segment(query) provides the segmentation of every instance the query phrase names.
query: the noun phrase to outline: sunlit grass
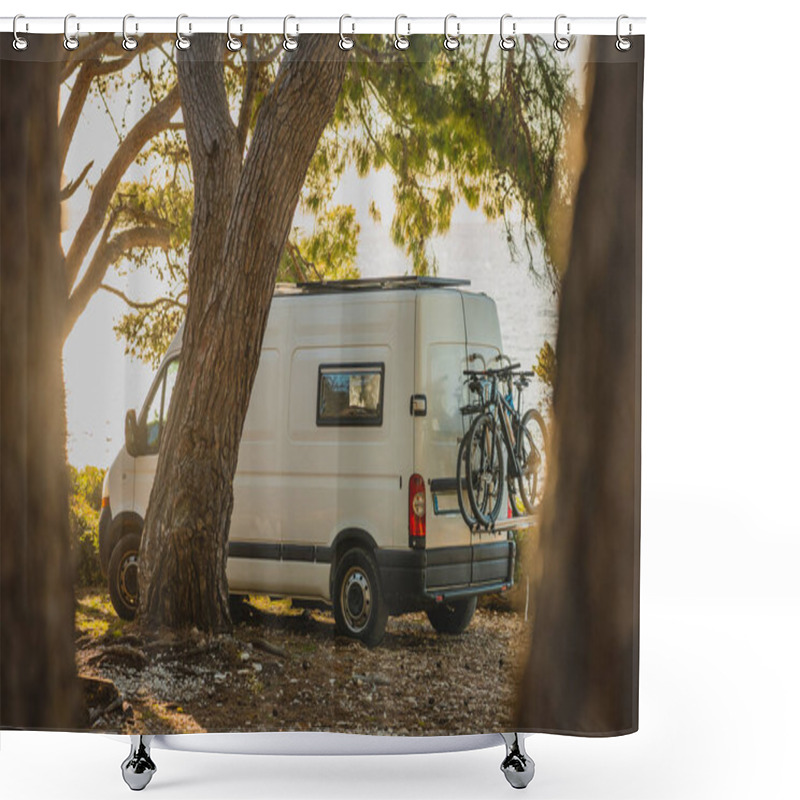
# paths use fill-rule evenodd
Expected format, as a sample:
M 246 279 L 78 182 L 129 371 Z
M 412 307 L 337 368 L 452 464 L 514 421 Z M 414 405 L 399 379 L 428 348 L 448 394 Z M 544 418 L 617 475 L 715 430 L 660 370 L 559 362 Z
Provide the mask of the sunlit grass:
M 98 638 L 109 634 L 116 638 L 123 634 L 126 623 L 117 617 L 107 593 L 96 593 L 92 590 L 80 591 L 76 597 L 75 629 L 78 636 L 88 635 L 94 638 Z

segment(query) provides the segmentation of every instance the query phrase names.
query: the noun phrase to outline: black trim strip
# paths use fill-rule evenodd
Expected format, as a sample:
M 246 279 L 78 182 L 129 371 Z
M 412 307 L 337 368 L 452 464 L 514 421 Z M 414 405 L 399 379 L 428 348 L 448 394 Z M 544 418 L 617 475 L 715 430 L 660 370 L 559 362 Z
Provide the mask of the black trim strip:
M 332 563 L 332 549 L 328 547 L 317 546 L 256 542 L 243 542 L 231 541 L 228 545 L 228 556 L 232 558 L 242 558 L 266 560 L 273 560 L 294 561 L 310 563 Z
M 429 567 L 443 565 L 452 565 L 468 563 L 472 562 L 472 548 L 468 545 L 464 546 L 455 546 L 431 549 L 427 549 L 427 564 Z
M 281 545 L 276 543 L 248 542 L 242 542 L 230 541 L 228 545 L 228 556 L 235 558 L 243 558 L 273 560 L 280 560 L 281 550 Z

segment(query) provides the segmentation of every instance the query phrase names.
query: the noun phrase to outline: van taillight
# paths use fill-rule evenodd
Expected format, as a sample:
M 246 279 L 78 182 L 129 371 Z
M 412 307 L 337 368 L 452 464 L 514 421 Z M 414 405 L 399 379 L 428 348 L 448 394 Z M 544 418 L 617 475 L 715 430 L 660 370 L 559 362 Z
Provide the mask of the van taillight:
M 409 481 L 409 506 L 408 510 L 409 526 L 409 546 L 416 548 L 424 548 L 426 532 L 426 494 L 424 481 L 421 475 L 413 474 Z

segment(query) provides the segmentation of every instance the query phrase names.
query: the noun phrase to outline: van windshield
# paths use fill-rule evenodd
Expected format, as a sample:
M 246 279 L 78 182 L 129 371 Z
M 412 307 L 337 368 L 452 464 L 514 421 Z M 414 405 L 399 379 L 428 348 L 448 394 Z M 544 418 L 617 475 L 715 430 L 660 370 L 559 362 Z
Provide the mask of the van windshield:
M 177 357 L 169 362 L 163 370 L 144 413 L 145 425 L 145 448 L 148 453 L 157 453 L 162 432 L 167 416 L 177 376 L 179 363 Z

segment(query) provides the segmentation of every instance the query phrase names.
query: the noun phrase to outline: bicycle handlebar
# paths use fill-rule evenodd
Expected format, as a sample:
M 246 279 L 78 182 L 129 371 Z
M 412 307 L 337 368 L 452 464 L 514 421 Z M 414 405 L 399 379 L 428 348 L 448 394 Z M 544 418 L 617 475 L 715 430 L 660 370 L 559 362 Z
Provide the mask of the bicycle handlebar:
M 484 370 L 464 370 L 462 374 L 473 377 L 484 375 L 489 376 L 500 375 L 504 375 L 509 373 L 521 366 L 518 362 L 505 367 L 494 369 L 489 368 Z

